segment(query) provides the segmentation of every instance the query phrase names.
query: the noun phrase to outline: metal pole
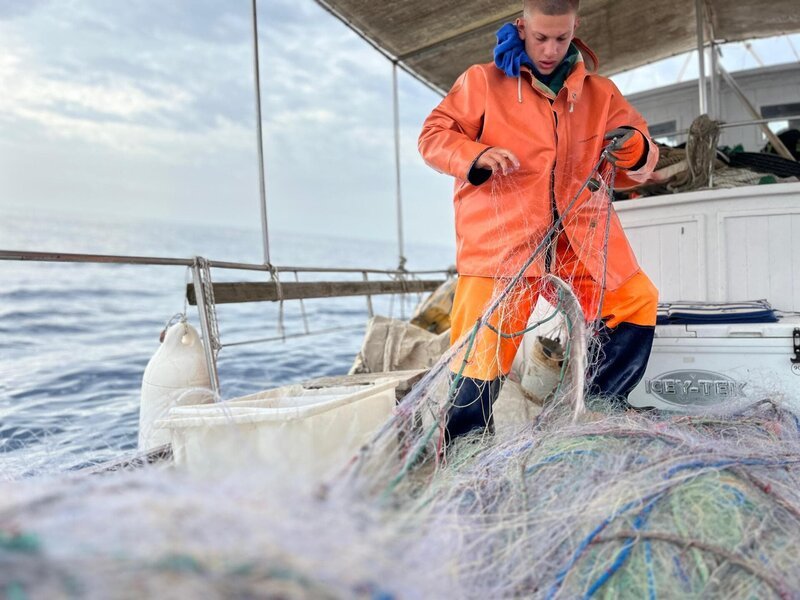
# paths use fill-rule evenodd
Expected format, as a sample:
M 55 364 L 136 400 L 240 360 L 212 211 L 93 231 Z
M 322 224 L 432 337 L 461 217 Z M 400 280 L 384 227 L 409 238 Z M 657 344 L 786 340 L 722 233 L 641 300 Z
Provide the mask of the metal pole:
M 734 122 L 724 123 L 719 124 L 720 129 L 733 128 L 755 125 L 759 125 L 781 120 L 800 120 L 800 115 L 785 116 L 762 119 L 750 120 Z M 689 129 L 684 129 L 660 134 L 659 137 L 666 137 L 684 135 L 689 133 Z M 217 266 L 216 264 L 212 266 Z
M 366 296 L 367 307 L 368 311 L 368 315 L 370 318 L 374 317 L 374 309 L 372 301 L 372 297 L 369 293 Z M 363 279 L 365 282 L 369 281 L 368 274 L 365 270 L 363 273 Z
M 685 60 L 681 68 L 677 77 L 676 83 L 680 83 L 682 80 L 690 63 L 692 56 L 692 52 L 688 52 Z
M 710 36 L 709 44 L 710 50 L 711 86 L 711 96 L 710 105 L 711 117 L 718 121 L 722 119 L 722 113 L 721 90 L 718 65 L 720 54 L 716 42 L 717 37 L 710 9 L 704 4 L 706 10 L 704 15 Z
M 399 263 L 401 270 L 405 264 L 402 210 L 401 172 L 400 161 L 399 102 L 397 68 L 397 63 L 393 61 L 392 70 L 393 96 L 394 140 L 395 144 L 396 197 Z
M 193 280 L 204 346 L 204 352 L 209 375 L 213 392 L 218 396 L 220 392 L 219 378 L 212 343 L 211 327 L 208 320 L 206 292 L 200 272 L 201 268 L 199 264 L 195 264 L 192 268 Z
M 800 55 L 794 45 L 789 35 L 784 36 L 790 47 L 795 57 L 800 64 Z
M 265 172 L 263 150 L 262 121 L 261 104 L 258 36 L 256 0 L 252 0 L 252 15 L 254 62 L 254 78 L 256 113 L 258 163 L 260 202 L 263 242 L 264 264 L 269 265 L 271 261 L 270 256 L 265 181 Z
M 759 67 L 764 67 L 765 65 L 763 61 L 754 48 L 750 42 L 746 42 L 744 46 L 750 55 L 754 58 L 757 63 Z
M 719 109 L 720 104 L 719 101 L 719 82 L 717 68 L 717 49 L 713 39 L 712 39 L 709 46 L 710 58 L 710 92 L 709 115 L 712 119 L 719 120 L 721 116 Z
M 781 120 L 795 120 L 800 119 L 800 114 L 798 115 L 793 115 L 777 117 L 756 119 L 757 120 L 742 121 L 726 123 L 722 123 L 719 127 L 724 128 L 741 127 L 751 125 L 759 125 Z
M 708 110 L 706 88 L 705 55 L 704 46 L 704 4 L 703 0 L 695 0 L 696 19 L 697 29 L 697 42 L 698 56 L 699 76 L 698 80 L 699 104 L 700 115 L 707 114 Z
M 718 97 L 719 93 L 716 63 L 716 54 L 715 37 L 713 31 L 713 27 L 709 22 L 709 29 L 711 33 L 711 38 L 709 43 L 710 63 L 709 61 L 711 71 L 710 76 L 710 90 L 709 115 L 711 119 L 719 119 L 718 104 Z M 710 189 L 714 189 L 714 169 L 716 153 L 716 148 L 715 148 L 708 166 L 708 185 Z

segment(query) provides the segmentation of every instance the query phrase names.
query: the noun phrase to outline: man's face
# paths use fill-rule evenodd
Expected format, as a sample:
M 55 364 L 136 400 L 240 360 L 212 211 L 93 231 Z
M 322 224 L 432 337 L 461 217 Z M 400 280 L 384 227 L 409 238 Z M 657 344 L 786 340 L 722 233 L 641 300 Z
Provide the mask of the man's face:
M 571 12 L 561 15 L 546 15 L 534 9 L 527 18 L 518 18 L 516 24 L 520 37 L 524 42 L 526 52 L 533 61 L 538 71 L 544 75 L 550 75 L 565 57 L 579 21 L 575 12 Z

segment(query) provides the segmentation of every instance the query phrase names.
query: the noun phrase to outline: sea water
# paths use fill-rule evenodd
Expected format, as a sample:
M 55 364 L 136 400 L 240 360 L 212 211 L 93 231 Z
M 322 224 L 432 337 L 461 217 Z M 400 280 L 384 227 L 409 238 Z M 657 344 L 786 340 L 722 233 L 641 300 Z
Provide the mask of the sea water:
M 125 456 L 136 450 L 140 387 L 145 366 L 159 345 L 158 337 L 169 317 L 186 309 L 190 322 L 199 328 L 196 307 L 185 307 L 185 290 L 189 275 L 185 267 L 0 261 L 0 480 L 65 471 Z M 262 257 L 261 232 L 179 222 L 134 221 L 64 214 L 35 216 L 24 210 L 0 211 L 0 249 L 189 258 L 197 254 L 213 260 L 259 263 Z M 346 374 L 360 346 L 368 316 L 366 299 L 356 298 L 305 300 L 302 309 L 311 331 L 344 327 L 344 331 L 226 348 L 219 355 L 219 370 L 223 397 L 229 398 L 315 377 Z M 398 263 L 396 240 L 374 241 L 273 232 L 270 239 L 273 264 L 323 267 L 394 268 Z M 278 337 L 279 304 L 269 302 L 218 306 L 220 337 L 223 343 Z M 453 248 L 434 244 L 407 247 L 410 269 L 444 269 L 452 263 Z M 419 298 L 415 294 L 404 299 L 385 296 L 373 298 L 375 313 L 408 318 Z M 300 303 L 294 300 L 283 307 L 285 333 L 291 335 L 305 332 Z M 214 281 L 265 281 L 266 274 L 213 269 Z M 337 275 L 321 274 L 300 277 L 322 279 Z

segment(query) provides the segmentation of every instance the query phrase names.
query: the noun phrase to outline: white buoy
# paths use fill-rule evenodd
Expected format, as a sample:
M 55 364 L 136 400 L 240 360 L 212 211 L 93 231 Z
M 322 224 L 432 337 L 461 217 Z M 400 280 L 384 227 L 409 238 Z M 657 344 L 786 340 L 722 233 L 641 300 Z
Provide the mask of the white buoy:
M 557 387 L 560 379 L 562 363 L 564 359 L 564 351 L 559 341 L 544 337 L 537 336 L 534 341 L 533 350 L 526 355 L 520 384 L 527 395 L 537 404 L 541 406 L 546 400 L 550 398 Z
M 569 337 L 567 357 L 560 338 L 552 338 L 547 335 L 536 335 L 533 351 L 524 356 L 521 380 L 521 387 L 535 403 L 542 404 L 548 401 L 559 389 L 567 395 L 572 405 L 576 419 L 585 412 L 585 375 L 587 355 L 585 320 L 581 305 L 570 286 L 555 275 L 547 274 L 543 280 L 544 284 L 552 286 L 558 294 L 560 315 L 558 320 L 559 328 L 565 327 Z M 567 371 L 562 373 L 563 360 L 567 360 Z M 561 381 L 562 375 L 566 381 Z
M 155 421 L 166 416 L 171 407 L 181 405 L 207 404 L 214 400 L 202 342 L 198 333 L 184 318 L 179 322 L 167 328 L 161 345 L 150 360 L 145 370 L 143 378 L 140 411 L 138 445 L 139 451 L 146 451 L 170 442 L 170 431 L 152 427 Z

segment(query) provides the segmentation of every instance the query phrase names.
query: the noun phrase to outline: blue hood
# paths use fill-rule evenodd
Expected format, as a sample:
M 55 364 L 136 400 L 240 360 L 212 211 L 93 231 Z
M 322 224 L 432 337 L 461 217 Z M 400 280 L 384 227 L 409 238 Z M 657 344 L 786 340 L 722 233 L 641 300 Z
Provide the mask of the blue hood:
M 526 53 L 523 40 L 520 39 L 516 26 L 512 23 L 506 23 L 497 32 L 497 44 L 494 49 L 494 61 L 496 66 L 511 77 L 518 77 L 520 73 L 520 66 L 525 65 L 534 70 L 534 64 L 530 57 Z

